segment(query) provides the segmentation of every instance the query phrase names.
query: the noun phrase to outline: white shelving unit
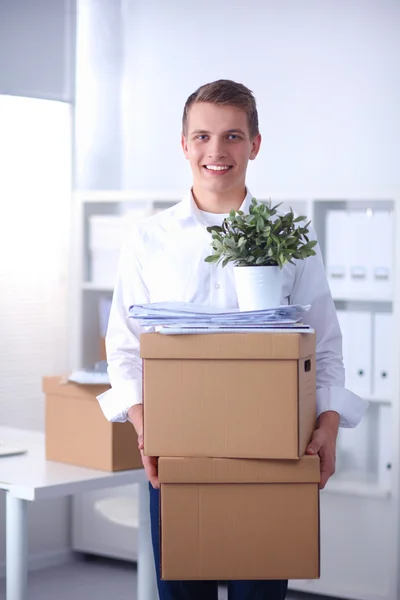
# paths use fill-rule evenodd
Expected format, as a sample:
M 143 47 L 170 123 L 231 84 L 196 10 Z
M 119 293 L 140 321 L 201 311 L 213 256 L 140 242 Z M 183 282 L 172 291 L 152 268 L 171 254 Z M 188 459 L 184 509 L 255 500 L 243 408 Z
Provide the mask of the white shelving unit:
M 389 345 L 392 359 L 389 392 L 384 394 L 378 393 L 372 388 L 362 395 L 370 404 L 365 418 L 357 429 L 340 431 L 337 449 L 337 471 L 321 494 L 321 580 L 290 582 L 290 589 L 357 600 L 396 600 L 400 589 L 398 564 L 400 560 L 399 543 L 399 448 L 400 418 L 399 412 L 400 380 L 395 365 L 400 364 L 400 282 L 394 276 L 400 265 L 400 236 L 393 235 L 392 242 L 384 241 L 390 252 L 392 287 L 387 282 L 387 273 L 377 272 L 377 292 L 372 284 L 363 286 L 363 274 L 356 265 L 351 287 L 342 286 L 340 293 L 333 294 L 338 313 L 349 315 L 353 323 L 356 315 L 393 314 Z M 92 215 L 122 215 L 139 207 L 146 210 L 160 210 L 181 200 L 182 191 L 108 191 L 82 192 L 75 195 L 75 221 L 74 233 L 79 232 L 73 255 L 73 285 L 71 300 L 73 324 L 71 332 L 72 367 L 86 366 L 98 359 L 99 343 L 99 318 L 98 309 L 100 298 L 112 299 L 112 283 L 96 282 L 91 279 L 89 236 L 89 222 Z M 352 243 L 371 255 L 381 250 L 380 241 L 374 235 L 374 229 L 364 231 L 365 217 L 389 212 L 393 232 L 400 231 L 400 208 L 395 198 L 377 199 L 354 198 L 338 199 L 319 198 L 317 193 L 312 199 L 273 199 L 274 203 L 283 202 L 285 207 L 291 206 L 296 213 L 307 215 L 316 230 L 327 270 L 327 255 L 346 256 L 350 236 Z M 353 226 L 345 231 L 337 230 L 337 251 L 332 245 L 332 236 L 326 225 L 333 213 L 333 220 L 338 214 L 351 213 Z M 350 335 L 352 344 L 349 361 L 357 354 L 357 335 Z M 117 544 L 110 539 L 113 556 L 127 557 L 126 547 L 118 555 Z M 269 194 L 257 194 L 258 199 L 269 199 Z M 347 366 L 345 357 L 345 365 L 351 376 L 353 364 Z M 95 526 L 98 533 L 99 517 L 97 513 Z M 375 336 L 371 341 L 371 353 L 374 347 Z M 85 520 L 89 513 L 86 501 Z M 76 503 L 74 511 L 81 510 Z
M 91 278 L 92 273 L 90 241 L 90 221 L 93 216 L 122 216 L 138 211 L 150 213 L 169 206 L 180 200 L 181 194 L 172 192 L 164 193 L 146 191 L 129 192 L 119 191 L 91 191 L 87 193 L 76 193 L 74 197 L 74 216 L 72 238 L 74 242 L 71 260 L 71 291 L 70 304 L 71 308 L 70 357 L 71 368 L 78 368 L 91 365 L 100 358 L 100 339 L 101 331 L 99 305 L 101 300 L 111 300 L 113 289 L 112 282 L 96 281 Z M 72 546 L 75 551 L 133 561 L 137 560 L 137 541 L 138 537 L 137 506 L 139 495 L 137 483 L 114 490 L 91 492 L 74 497 L 72 506 L 73 522 Z M 132 503 L 132 515 L 129 506 L 129 498 Z

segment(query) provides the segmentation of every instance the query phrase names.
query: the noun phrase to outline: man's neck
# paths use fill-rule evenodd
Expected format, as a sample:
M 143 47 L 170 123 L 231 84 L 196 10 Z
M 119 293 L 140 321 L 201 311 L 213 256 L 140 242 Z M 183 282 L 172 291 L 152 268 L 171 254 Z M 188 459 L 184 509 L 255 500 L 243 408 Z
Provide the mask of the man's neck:
M 198 191 L 194 185 L 192 191 L 193 197 L 199 209 L 206 212 L 220 214 L 227 214 L 233 209 L 238 211 L 246 196 L 246 188 L 244 187 L 238 190 L 232 190 L 224 194 L 208 192 L 209 191 Z

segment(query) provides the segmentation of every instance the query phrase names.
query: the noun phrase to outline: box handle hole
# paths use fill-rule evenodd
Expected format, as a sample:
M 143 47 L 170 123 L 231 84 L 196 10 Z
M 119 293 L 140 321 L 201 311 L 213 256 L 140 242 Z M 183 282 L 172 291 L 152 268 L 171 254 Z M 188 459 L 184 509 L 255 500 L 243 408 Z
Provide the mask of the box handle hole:
M 311 371 L 311 361 L 312 360 L 308 359 L 304 362 L 304 368 L 305 372 L 307 372 Z

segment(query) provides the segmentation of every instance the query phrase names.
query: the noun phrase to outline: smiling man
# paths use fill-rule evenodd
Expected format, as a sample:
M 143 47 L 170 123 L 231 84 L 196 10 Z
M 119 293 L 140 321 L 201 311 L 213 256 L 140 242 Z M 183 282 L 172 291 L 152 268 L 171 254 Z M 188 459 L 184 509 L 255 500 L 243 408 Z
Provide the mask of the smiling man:
M 157 474 L 157 458 L 143 455 L 142 368 L 139 345 L 140 329 L 136 320 L 127 318 L 129 305 L 161 301 L 182 301 L 228 308 L 238 307 L 232 265 L 223 269 L 203 261 L 210 251 L 211 237 L 205 227 L 220 224 L 231 209 L 248 211 L 252 195 L 246 187 L 247 162 L 256 158 L 261 144 L 255 98 L 250 90 L 241 84 L 226 80 L 220 80 L 201 87 L 190 96 L 185 104 L 182 125 L 182 146 L 185 157 L 189 160 L 193 176 L 193 185 L 182 202 L 132 227 L 122 249 L 106 339 L 108 368 L 112 389 L 98 398 L 104 414 L 111 421 L 131 421 L 136 429 L 143 462 L 150 484 L 150 505 L 153 545 L 160 600 L 217 600 L 217 583 L 204 581 L 160 581 L 159 530 L 159 486 Z M 327 282 L 320 252 L 316 245 L 316 255 L 284 266 L 281 303 L 311 304 L 305 320 L 317 331 L 316 359 L 317 375 L 317 420 L 314 434 L 307 451 L 311 454 L 318 453 L 321 459 L 321 489 L 334 472 L 336 440 L 339 425 L 352 428 L 360 421 L 367 404 L 345 388 L 341 334 L 334 306 Z M 286 597 L 287 581 L 228 581 L 229 600 L 282 600 Z M 244 398 L 243 420 L 246 415 Z

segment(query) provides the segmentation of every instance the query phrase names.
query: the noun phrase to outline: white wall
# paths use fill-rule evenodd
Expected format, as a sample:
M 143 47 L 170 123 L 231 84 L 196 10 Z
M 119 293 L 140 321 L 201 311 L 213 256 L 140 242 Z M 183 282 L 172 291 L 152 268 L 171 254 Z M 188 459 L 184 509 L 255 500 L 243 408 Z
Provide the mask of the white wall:
M 264 137 L 262 151 L 249 170 L 249 185 L 256 196 L 259 191 L 277 196 L 295 197 L 319 194 L 331 196 L 392 196 L 400 187 L 400 173 L 398 166 L 400 131 L 400 3 L 396 0 L 290 0 L 281 3 L 275 0 L 208 0 L 198 3 L 181 0 L 126 0 L 124 5 L 125 41 L 125 64 L 123 88 L 123 132 L 124 162 L 123 185 L 127 188 L 180 188 L 190 181 L 188 167 L 181 154 L 179 143 L 181 115 L 185 100 L 200 84 L 220 78 L 230 78 L 244 83 L 254 91 L 258 102 L 261 130 Z
M 121 9 L 120 0 L 78 0 L 77 7 L 76 66 L 75 121 L 75 187 L 81 189 L 118 189 L 121 184 L 121 114 L 120 93 L 123 40 L 121 30 Z
M 0 95 L 0 202 L 1 208 L 0 263 L 1 292 L 0 297 L 0 354 L 2 358 L 0 369 L 0 424 L 8 426 L 44 430 L 44 405 L 41 384 L 41 376 L 64 373 L 68 367 L 68 292 L 67 285 L 70 238 L 71 184 L 71 107 L 65 103 Z
M 0 204 L 1 208 L 0 263 L 1 292 L 0 297 L 0 354 L 2 358 L 0 370 L 0 424 L 23 429 L 44 429 L 44 396 L 42 392 L 42 376 L 67 373 L 68 364 L 68 294 L 67 283 L 70 234 L 71 166 L 71 110 L 69 104 L 44 100 L 0 95 Z M 64 559 L 69 550 L 69 506 L 66 498 L 30 506 L 30 549 L 35 561 Z M 0 514 L 0 573 L 5 559 L 4 548 L 5 525 L 3 510 Z M 48 556 L 37 558 L 48 551 Z M 0 499 L 4 502 L 4 493 Z

